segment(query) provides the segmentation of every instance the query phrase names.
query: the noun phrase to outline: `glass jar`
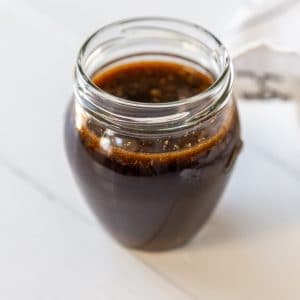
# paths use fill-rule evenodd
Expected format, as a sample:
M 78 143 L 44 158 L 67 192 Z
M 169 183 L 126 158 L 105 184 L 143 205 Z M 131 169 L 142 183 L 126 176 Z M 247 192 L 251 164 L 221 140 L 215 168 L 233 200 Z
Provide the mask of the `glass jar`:
M 238 113 L 232 93 L 233 73 L 231 61 L 226 49 L 215 36 L 200 26 L 179 20 L 164 18 L 138 18 L 118 22 L 105 26 L 89 37 L 80 50 L 75 70 L 74 96 L 68 109 L 65 126 L 66 149 L 70 164 L 78 184 L 92 209 L 100 221 L 111 235 L 125 246 L 148 250 L 161 250 L 173 248 L 183 244 L 191 238 L 208 219 L 220 198 L 231 172 L 232 167 L 241 147 Z M 95 85 L 90 77 L 101 69 L 129 62 L 141 61 L 160 61 L 175 62 L 190 66 L 214 77 L 214 83 L 205 91 L 192 97 L 171 102 L 157 103 L 136 102 L 120 98 L 107 93 Z

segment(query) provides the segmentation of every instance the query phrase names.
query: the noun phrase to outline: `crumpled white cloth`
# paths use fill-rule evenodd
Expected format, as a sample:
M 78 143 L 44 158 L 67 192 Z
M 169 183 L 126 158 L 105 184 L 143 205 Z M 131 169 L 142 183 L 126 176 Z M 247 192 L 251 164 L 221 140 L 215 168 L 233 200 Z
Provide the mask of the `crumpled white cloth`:
M 293 99 L 300 99 L 300 0 L 253 0 L 248 2 L 245 6 L 237 11 L 230 27 L 224 34 L 223 39 L 227 45 L 232 55 L 236 74 L 235 92 L 238 97 L 250 99 L 266 99 L 270 98 Z

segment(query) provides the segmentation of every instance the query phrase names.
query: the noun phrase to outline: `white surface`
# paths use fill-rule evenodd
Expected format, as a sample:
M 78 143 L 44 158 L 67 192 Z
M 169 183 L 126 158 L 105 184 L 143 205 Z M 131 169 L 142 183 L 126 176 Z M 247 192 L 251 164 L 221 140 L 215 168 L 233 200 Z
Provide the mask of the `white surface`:
M 202 5 L 192 0 L 177 3 L 173 1 L 74 1 L 0 0 L 0 34 L 1 38 L 0 57 L 1 106 L 0 131 L 1 136 L 0 159 L 1 198 L 0 205 L 0 300 L 77 299 L 239 299 L 299 299 L 300 254 L 300 128 L 294 102 L 240 102 L 240 106 L 245 146 L 229 185 L 219 207 L 207 226 L 191 244 L 184 248 L 163 254 L 147 254 L 128 251 L 117 246 L 100 228 L 86 206 L 71 177 L 64 154 L 62 132 L 64 110 L 71 94 L 72 72 L 76 53 L 82 41 L 88 34 L 101 25 L 121 17 L 156 14 L 177 16 L 200 23 L 220 34 L 239 1 L 209 1 Z

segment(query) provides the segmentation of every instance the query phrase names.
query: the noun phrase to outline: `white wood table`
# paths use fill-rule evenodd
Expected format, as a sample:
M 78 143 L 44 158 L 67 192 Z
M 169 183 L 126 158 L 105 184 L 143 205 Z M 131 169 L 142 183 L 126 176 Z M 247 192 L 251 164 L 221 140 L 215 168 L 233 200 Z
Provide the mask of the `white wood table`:
M 65 158 L 62 132 L 64 112 L 72 91 L 72 73 L 76 54 L 84 38 L 99 26 L 118 18 L 140 15 L 172 15 L 200 23 L 218 33 L 227 22 L 239 1 L 206 1 L 201 4 L 191 0 L 179 2 L 154 0 L 150 1 L 93 1 L 55 0 L 49 1 L 27 0 L 0 0 L 0 84 L 1 88 L 0 147 L 0 300 L 36 300 L 161 299 L 213 299 L 220 300 L 261 299 L 265 300 L 300 299 L 300 121 L 294 102 L 271 101 L 239 102 L 245 145 L 229 185 L 217 210 L 205 228 L 188 246 L 174 251 L 157 254 L 142 253 L 123 249 L 111 240 L 96 222 L 74 184 Z

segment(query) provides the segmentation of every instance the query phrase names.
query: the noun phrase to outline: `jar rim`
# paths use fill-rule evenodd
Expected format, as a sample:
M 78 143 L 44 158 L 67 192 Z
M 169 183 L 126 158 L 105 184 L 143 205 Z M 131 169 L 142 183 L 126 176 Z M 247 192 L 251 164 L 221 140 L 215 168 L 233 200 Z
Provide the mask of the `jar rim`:
M 233 78 L 233 67 L 227 50 L 218 38 L 202 26 L 186 21 L 174 18 L 164 17 L 154 17 L 149 16 L 125 19 L 111 23 L 100 28 L 86 40 L 79 51 L 75 73 L 74 93 L 78 103 L 87 111 L 96 118 L 103 120 L 115 128 L 126 128 L 131 131 L 144 132 L 167 132 L 184 129 L 211 118 L 219 112 L 228 102 L 232 90 Z M 196 57 L 194 63 L 202 66 L 200 53 L 204 51 L 209 58 L 214 60 L 219 67 L 214 81 L 208 89 L 191 97 L 170 101 L 157 103 L 141 102 L 129 100 L 115 96 L 106 92 L 94 84 L 87 71 L 91 63 L 98 58 L 99 53 L 103 55 L 108 52 L 108 46 L 113 41 L 115 46 L 120 47 L 120 40 L 126 42 L 127 33 L 131 34 L 134 30 L 148 29 L 167 34 L 168 39 L 170 35 L 180 41 L 180 47 L 196 47 Z M 152 41 L 152 36 L 152 35 L 141 36 Z M 163 53 L 167 56 L 173 56 L 172 51 Z M 183 55 L 178 55 L 184 60 L 190 57 Z M 110 36 L 117 32 L 117 37 Z M 151 54 L 161 54 L 155 52 Z M 161 38 L 165 39 L 164 34 Z
M 77 68 L 79 75 L 83 80 L 91 89 L 94 93 L 100 97 L 104 97 L 108 100 L 114 103 L 134 107 L 155 109 L 156 108 L 176 107 L 181 106 L 187 103 L 192 103 L 212 96 L 216 88 L 223 80 L 226 75 L 232 68 L 232 67 L 228 52 L 222 43 L 215 35 L 205 28 L 198 24 L 177 18 L 168 17 L 147 16 L 141 17 L 128 18 L 116 21 L 103 26 L 97 30 L 87 38 L 81 47 L 77 56 Z M 210 36 L 222 50 L 225 58 L 225 63 L 222 71 L 209 87 L 209 88 L 193 96 L 182 99 L 163 102 L 139 102 L 126 99 L 110 94 L 94 84 L 89 75 L 84 70 L 84 54 L 89 43 L 100 34 L 114 27 L 134 23 L 140 21 L 154 21 L 171 22 L 184 25 L 198 30 Z

